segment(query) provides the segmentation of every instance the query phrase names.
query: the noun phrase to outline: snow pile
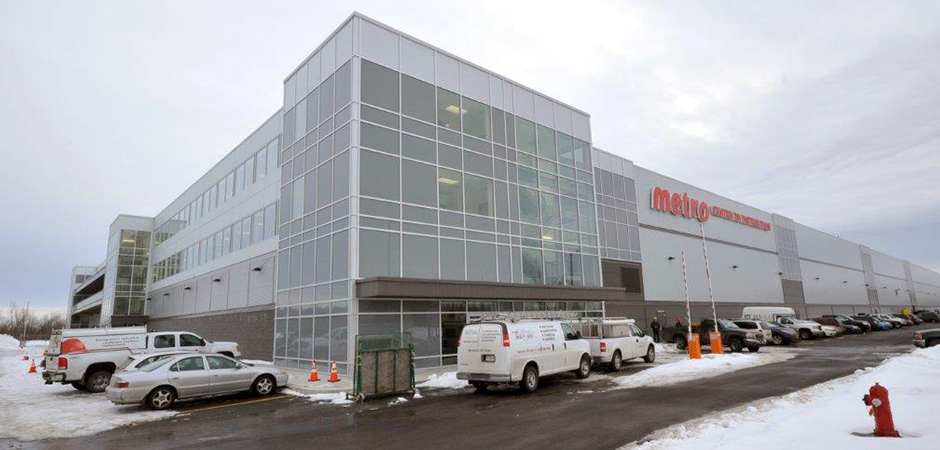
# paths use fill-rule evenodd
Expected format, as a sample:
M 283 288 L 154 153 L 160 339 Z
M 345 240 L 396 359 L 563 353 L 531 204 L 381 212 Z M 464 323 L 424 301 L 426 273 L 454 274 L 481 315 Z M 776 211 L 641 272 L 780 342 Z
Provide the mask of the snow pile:
M 940 347 L 933 347 L 890 359 L 878 368 L 857 371 L 853 375 L 818 385 L 781 397 L 759 401 L 727 412 L 664 429 L 645 438 L 641 444 L 633 443 L 627 447 L 639 450 L 685 450 L 778 448 L 878 450 L 885 449 L 919 449 L 936 448 L 940 436 L 935 417 L 931 413 L 940 402 Z M 860 399 L 876 381 L 889 390 L 895 424 L 902 439 L 866 437 L 854 434 L 871 434 L 874 423 Z
M 44 348 L 48 346 L 49 342 L 49 340 L 28 340 L 25 344 L 26 347 L 40 347 Z
M 792 358 L 795 354 L 786 352 L 774 352 L 761 354 L 728 353 L 719 355 L 709 354 L 704 354 L 701 359 L 685 359 L 655 366 L 634 374 L 613 378 L 614 389 L 620 389 L 669 385 L 689 381 L 716 376 L 739 370 L 782 361 Z
M 286 394 L 292 395 L 304 398 L 311 402 L 335 404 L 340 405 L 350 404 L 354 401 L 348 399 L 345 392 L 312 394 L 305 394 L 289 389 L 281 391 Z
M 19 349 L 19 341 L 11 336 L 4 334 L 0 334 L 0 349 L 13 350 Z
M 6 349 L 7 336 L 0 336 L 0 345 L 4 346 L 0 353 L 0 437 L 27 441 L 49 438 L 58 438 L 89 435 L 137 422 L 158 420 L 177 414 L 172 411 L 156 412 L 146 410 L 139 406 L 117 406 L 108 401 L 103 394 L 92 394 L 61 384 L 45 385 L 40 373 L 28 374 L 29 361 L 22 361 L 23 354 L 38 358 L 42 348 L 34 347 Z
M 398 397 L 398 398 L 388 403 L 388 406 L 393 406 L 404 403 L 408 402 L 408 399 L 404 397 Z
M 421 383 L 417 384 L 417 387 L 422 388 L 458 389 L 468 388 L 469 384 L 466 380 L 460 380 L 456 378 L 457 372 L 447 372 L 442 374 L 431 374 L 427 380 Z

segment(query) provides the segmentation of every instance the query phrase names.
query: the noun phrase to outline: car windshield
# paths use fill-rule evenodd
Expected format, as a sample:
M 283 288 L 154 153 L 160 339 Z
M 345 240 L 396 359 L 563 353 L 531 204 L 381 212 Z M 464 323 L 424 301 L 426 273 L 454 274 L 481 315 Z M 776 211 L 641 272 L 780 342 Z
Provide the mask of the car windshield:
M 719 319 L 718 322 L 721 327 L 726 328 L 739 328 L 735 323 L 729 320 L 725 319 Z
M 151 372 L 167 364 L 167 363 L 173 359 L 170 357 L 163 358 L 158 358 L 150 362 L 139 368 L 140 371 L 145 372 Z

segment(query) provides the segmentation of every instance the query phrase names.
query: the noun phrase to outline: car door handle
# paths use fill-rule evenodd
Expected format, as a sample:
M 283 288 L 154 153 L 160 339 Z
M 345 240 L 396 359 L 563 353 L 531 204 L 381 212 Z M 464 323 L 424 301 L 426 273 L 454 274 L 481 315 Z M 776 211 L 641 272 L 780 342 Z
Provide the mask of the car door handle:
M 567 349 L 567 343 L 564 343 L 564 349 Z
M 175 377 L 171 377 L 171 379 L 176 380 L 180 379 L 181 378 L 177 376 Z

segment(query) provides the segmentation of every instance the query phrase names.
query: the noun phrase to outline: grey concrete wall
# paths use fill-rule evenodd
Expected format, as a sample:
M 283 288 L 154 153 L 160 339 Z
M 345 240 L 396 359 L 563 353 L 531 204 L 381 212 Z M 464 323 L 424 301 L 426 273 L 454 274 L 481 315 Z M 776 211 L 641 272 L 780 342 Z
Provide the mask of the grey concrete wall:
M 192 315 L 150 319 L 147 326 L 156 331 L 191 331 L 211 341 L 232 341 L 238 343 L 242 352 L 242 357 L 249 359 L 273 360 L 274 311 L 272 304 L 263 306 Z

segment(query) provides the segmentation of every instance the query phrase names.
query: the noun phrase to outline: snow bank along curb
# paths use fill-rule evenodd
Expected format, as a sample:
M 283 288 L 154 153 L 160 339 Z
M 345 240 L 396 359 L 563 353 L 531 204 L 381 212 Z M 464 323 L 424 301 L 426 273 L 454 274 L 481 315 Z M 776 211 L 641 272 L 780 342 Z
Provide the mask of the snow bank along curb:
M 117 406 L 108 401 L 103 394 L 90 394 L 62 384 L 45 385 L 40 374 L 26 374 L 30 363 L 22 360 L 23 354 L 38 358 L 43 349 L 39 347 L 18 348 L 18 341 L 14 340 L 17 346 L 12 349 L 0 347 L 0 438 L 11 438 L 25 441 L 90 435 L 122 426 L 145 421 L 158 420 L 178 414 L 173 411 L 156 412 L 144 409 L 140 406 Z M 6 342 L 8 337 L 0 335 L 0 342 Z
M 613 379 L 613 389 L 622 389 L 644 387 L 663 386 L 725 374 L 735 371 L 783 361 L 795 357 L 793 352 L 769 352 L 761 354 L 753 353 L 730 353 L 719 355 L 706 354 L 697 360 L 687 359 L 655 366 L 632 375 L 617 377 Z
M 935 448 L 940 439 L 932 411 L 940 401 L 940 346 L 888 359 L 882 366 L 857 371 L 852 375 L 817 385 L 783 396 L 760 400 L 725 412 L 665 428 L 625 447 L 634 450 L 698 450 L 719 449 L 723 450 L 767 448 L 833 449 L 850 448 L 854 450 L 896 449 L 922 449 Z M 901 439 L 861 437 L 851 433 L 872 433 L 873 421 L 860 399 L 876 381 L 889 389 L 896 427 L 902 435 Z

